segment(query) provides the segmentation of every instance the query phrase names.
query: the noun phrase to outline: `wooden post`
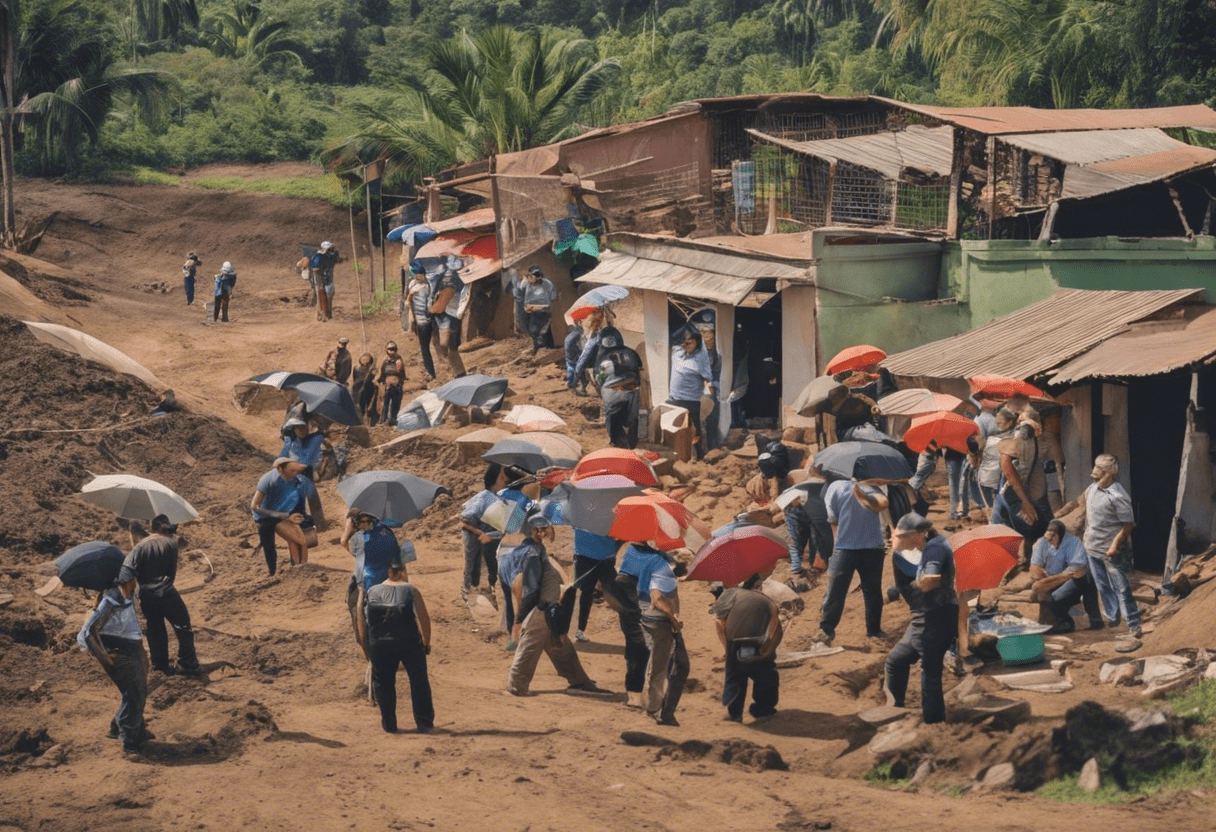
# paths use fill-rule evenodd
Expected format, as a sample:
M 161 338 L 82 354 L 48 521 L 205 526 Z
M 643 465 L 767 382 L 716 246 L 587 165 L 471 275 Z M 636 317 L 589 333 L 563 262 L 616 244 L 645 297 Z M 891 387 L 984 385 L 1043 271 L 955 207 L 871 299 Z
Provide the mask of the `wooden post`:
M 832 222 L 833 205 L 835 185 L 835 181 L 837 170 L 837 162 L 832 162 L 829 166 L 825 210 L 824 226 L 831 226 Z
M 962 150 L 963 146 L 961 132 L 955 128 L 953 132 L 953 155 L 949 189 L 947 222 L 946 227 L 946 234 L 948 239 L 958 239 L 959 211 L 959 202 L 961 187 L 961 176 L 963 164 Z
M 367 228 L 369 248 L 369 255 L 368 259 L 369 271 L 369 284 L 372 296 L 375 292 L 374 247 L 373 238 L 372 209 L 370 197 L 370 184 L 368 181 L 368 166 L 364 166 L 364 179 L 365 201 L 367 216 Z
M 990 196 L 988 208 L 988 228 L 987 239 L 991 240 L 993 236 L 996 205 L 996 162 L 995 158 L 996 146 L 996 137 L 990 136 L 987 140 L 986 148 L 987 154 L 988 181 L 987 185 L 990 191 Z

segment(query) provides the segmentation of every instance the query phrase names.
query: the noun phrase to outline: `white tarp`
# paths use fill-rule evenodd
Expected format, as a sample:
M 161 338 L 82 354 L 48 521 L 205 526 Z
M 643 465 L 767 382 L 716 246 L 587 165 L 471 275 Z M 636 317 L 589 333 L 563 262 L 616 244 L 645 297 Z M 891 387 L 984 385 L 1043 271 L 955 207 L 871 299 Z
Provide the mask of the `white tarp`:
M 102 364 L 117 372 L 133 376 L 142 381 L 159 394 L 169 387 L 145 367 L 117 349 L 85 333 L 62 325 L 24 321 L 37 340 L 62 350 Z

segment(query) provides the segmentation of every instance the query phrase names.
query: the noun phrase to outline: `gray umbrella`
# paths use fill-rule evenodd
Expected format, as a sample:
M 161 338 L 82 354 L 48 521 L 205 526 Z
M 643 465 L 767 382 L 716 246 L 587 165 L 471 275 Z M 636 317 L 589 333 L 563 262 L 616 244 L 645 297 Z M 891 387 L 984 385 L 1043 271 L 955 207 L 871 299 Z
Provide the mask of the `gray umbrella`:
M 848 394 L 848 388 L 830 376 L 821 376 L 811 381 L 794 400 L 792 406 L 799 415 L 805 417 L 814 416 L 829 406 L 843 400 Z
M 642 494 L 644 490 L 626 477 L 618 475 L 599 475 L 576 481 L 567 480 L 554 489 L 551 498 L 563 502 L 563 519 L 567 524 L 594 534 L 606 536 L 615 519 L 614 509 L 621 499 Z
M 528 441 L 512 438 L 501 440 L 496 443 L 481 457 L 485 460 L 505 465 L 518 467 L 530 473 L 535 473 L 543 469 L 556 466 L 555 460 L 544 452 L 538 445 Z
M 501 377 L 494 377 L 482 374 L 475 374 L 454 379 L 437 388 L 434 393 L 442 400 L 461 407 L 479 407 L 489 410 L 497 410 L 508 387 L 508 379 Z
M 901 480 L 911 477 L 913 472 L 907 461 L 899 451 L 887 445 L 877 442 L 844 441 L 830 446 L 817 454 L 814 458 L 813 464 L 825 472 L 829 472 L 846 479 L 864 480 L 873 479 Z
M 124 560 L 124 554 L 118 547 L 103 541 L 91 541 L 71 548 L 54 561 L 59 579 L 66 586 L 98 591 L 104 590 L 113 586 Z
M 349 508 L 356 509 L 376 517 L 389 526 L 396 526 L 421 516 L 424 509 L 432 504 L 440 494 L 451 494 L 450 489 L 405 472 L 386 470 L 360 472 L 338 483 L 337 491 Z
M 300 400 L 305 403 L 309 414 L 321 416 L 343 425 L 360 425 L 361 421 L 350 393 L 346 387 L 332 380 L 322 379 L 315 381 L 301 381 L 293 388 Z

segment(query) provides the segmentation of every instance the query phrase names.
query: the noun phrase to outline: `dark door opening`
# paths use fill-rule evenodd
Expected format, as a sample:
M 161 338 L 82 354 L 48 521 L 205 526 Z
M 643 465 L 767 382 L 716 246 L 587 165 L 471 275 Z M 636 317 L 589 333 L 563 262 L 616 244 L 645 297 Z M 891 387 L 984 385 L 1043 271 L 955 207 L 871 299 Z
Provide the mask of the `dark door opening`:
M 732 403 L 732 426 L 754 429 L 774 429 L 779 425 L 782 393 L 781 344 L 782 340 L 780 295 L 778 293 L 761 308 L 739 307 L 735 308 L 734 358 L 736 370 L 734 376 L 736 390 L 741 386 L 742 374 L 746 372 L 747 390 Z
M 1128 418 L 1131 496 L 1136 524 L 1132 536 L 1135 567 L 1143 571 L 1160 572 L 1164 569 L 1166 552 L 1176 505 L 1176 497 L 1190 386 L 1190 372 L 1179 372 L 1130 382 L 1128 393 Z

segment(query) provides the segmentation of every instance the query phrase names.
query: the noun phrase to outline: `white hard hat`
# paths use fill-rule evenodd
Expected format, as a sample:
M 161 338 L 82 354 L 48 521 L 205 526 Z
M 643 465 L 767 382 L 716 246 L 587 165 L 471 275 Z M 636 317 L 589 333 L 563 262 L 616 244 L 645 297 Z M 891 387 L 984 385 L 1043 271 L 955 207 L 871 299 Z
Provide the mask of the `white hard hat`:
M 333 247 L 331 242 L 325 241 L 320 244 L 320 249 L 324 251 L 329 249 Z
M 234 271 L 232 264 L 228 261 L 225 261 L 222 266 L 222 271 L 228 273 Z

